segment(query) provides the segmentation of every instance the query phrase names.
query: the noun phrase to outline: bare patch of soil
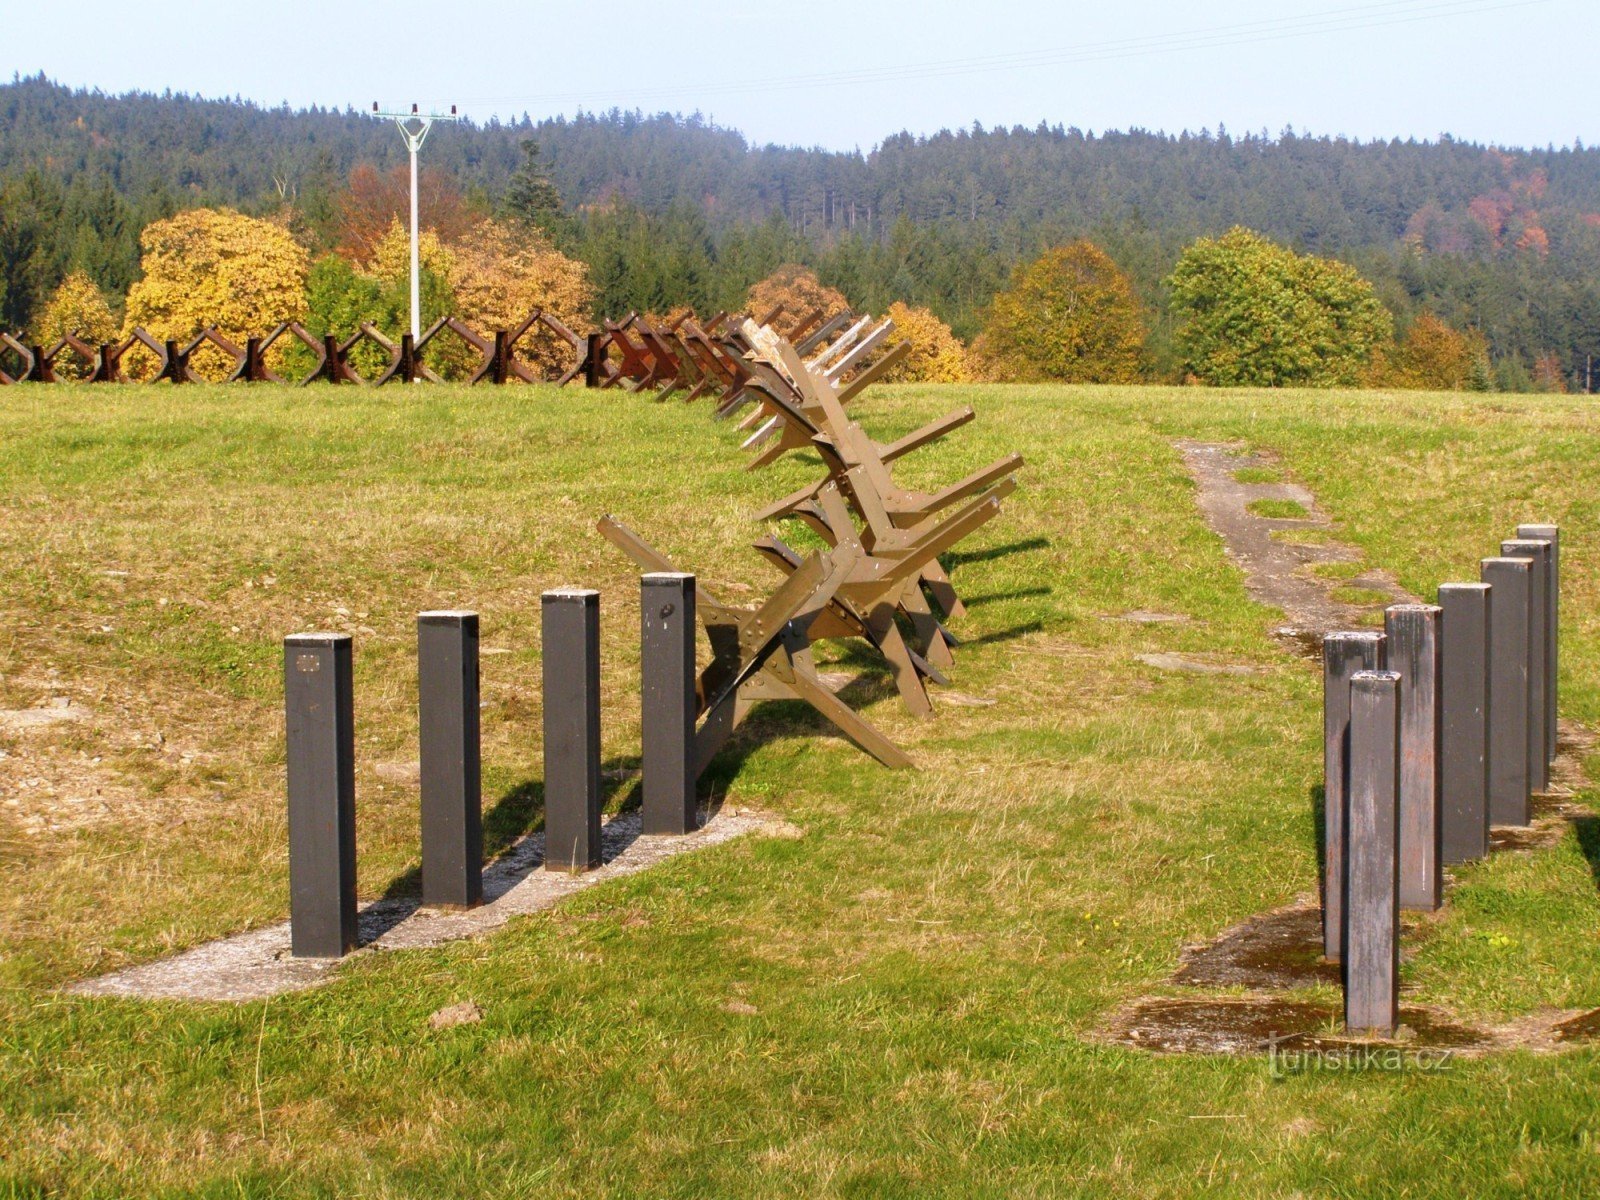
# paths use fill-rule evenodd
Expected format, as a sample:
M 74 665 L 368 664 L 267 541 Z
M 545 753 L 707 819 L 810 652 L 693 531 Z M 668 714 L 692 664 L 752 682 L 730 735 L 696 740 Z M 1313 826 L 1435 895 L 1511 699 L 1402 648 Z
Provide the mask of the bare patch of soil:
M 1287 623 L 1279 635 L 1293 642 L 1315 637 L 1320 658 L 1320 639 L 1324 633 L 1360 627 L 1371 608 L 1335 600 L 1332 594 L 1338 588 L 1359 588 L 1383 594 L 1388 604 L 1416 601 L 1382 571 L 1371 571 L 1346 579 L 1318 578 L 1309 568 L 1323 563 L 1360 562 L 1359 550 L 1322 537 L 1314 543 L 1274 538 L 1276 530 L 1332 530 L 1333 522 L 1318 509 L 1312 493 L 1293 483 L 1242 484 L 1233 475 L 1243 468 L 1271 466 L 1270 459 L 1235 446 L 1182 440 L 1175 443 L 1199 488 L 1198 503 L 1209 524 L 1223 538 L 1228 554 L 1245 570 L 1247 590 L 1259 601 L 1284 611 Z M 1308 512 L 1304 518 L 1265 518 L 1249 511 L 1249 504 L 1261 500 L 1293 500 Z
M 1211 942 L 1186 948 L 1172 981 L 1191 986 L 1242 987 L 1258 990 L 1275 990 L 1341 983 L 1340 966 L 1323 958 L 1321 908 L 1314 897 L 1307 897 L 1288 907 L 1256 916 L 1224 932 Z
M 1467 1057 L 1516 1047 L 1551 1051 L 1564 1039 L 1561 1030 L 1576 1028 L 1593 1013 L 1577 1019 L 1564 1014 L 1544 1014 L 1510 1026 L 1478 1027 L 1460 1022 L 1449 1014 L 1416 1005 L 1400 1008 L 1400 1024 L 1392 1036 L 1357 1037 L 1340 1031 L 1342 1016 L 1336 1006 L 1258 996 L 1195 999 L 1163 997 L 1141 1000 L 1118 1014 L 1102 1033 L 1104 1040 L 1157 1053 L 1248 1055 L 1315 1050 L 1339 1055 L 1339 1061 L 1358 1066 L 1362 1049 L 1450 1051 Z M 1594 1036 L 1599 1029 L 1580 1035 L 1584 1041 Z
M 1546 792 L 1530 797 L 1530 823 L 1525 826 L 1494 826 L 1490 833 L 1490 847 L 1497 850 L 1527 850 L 1551 847 L 1559 844 L 1572 824 L 1595 815 L 1589 808 L 1571 802 L 1571 797 L 1590 786 L 1583 764 L 1583 757 L 1594 749 L 1595 737 L 1591 732 L 1574 722 L 1563 720 L 1558 722 L 1557 755 L 1551 770 L 1551 782 Z
M 1554 1027 L 1553 1032 L 1556 1039 L 1561 1042 L 1586 1042 L 1600 1039 L 1600 1009 L 1595 1009 L 1561 1022 Z

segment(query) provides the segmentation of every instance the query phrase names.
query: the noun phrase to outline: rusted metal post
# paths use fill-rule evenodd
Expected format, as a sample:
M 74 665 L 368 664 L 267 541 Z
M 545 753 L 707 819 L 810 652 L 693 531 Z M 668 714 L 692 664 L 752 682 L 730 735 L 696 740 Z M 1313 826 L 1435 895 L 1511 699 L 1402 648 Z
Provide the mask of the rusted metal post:
M 589 333 L 586 338 L 583 368 L 585 387 L 591 389 L 601 386 L 601 369 L 608 335 L 604 333 Z
M 475 611 L 428 611 L 418 615 L 419 721 L 421 788 L 422 899 L 424 905 L 474 907 L 482 902 L 481 743 L 480 739 L 479 618 Z
M 176 386 L 194 382 L 188 367 L 189 360 L 192 350 L 186 352 L 176 341 L 168 339 L 164 341 L 165 353 L 165 361 L 153 381 L 168 380 Z
M 599 592 L 587 589 L 556 589 L 542 594 L 543 701 L 546 870 L 581 871 L 601 865 Z
M 297 957 L 339 958 L 357 946 L 357 930 L 352 669 L 352 640 L 348 634 L 294 634 L 285 640 L 285 691 L 290 894 L 292 954 Z
M 122 374 L 120 368 L 120 359 L 124 349 L 118 343 L 104 343 L 100 345 L 91 379 L 92 383 L 117 383 L 122 381 Z
M 1548 679 L 1549 657 L 1549 596 L 1551 580 L 1551 544 L 1545 540 L 1519 539 L 1501 542 L 1501 556 L 1528 559 L 1533 565 L 1530 581 L 1529 616 L 1529 788 L 1535 792 L 1545 792 L 1549 785 L 1549 690 Z
M 415 383 L 420 374 L 420 366 L 414 336 L 409 331 L 402 334 L 400 345 L 399 373 L 403 383 Z
M 675 572 L 655 572 L 641 576 L 641 620 L 643 833 L 683 835 L 697 828 L 695 731 L 696 703 L 695 635 L 697 621 L 695 575 Z
M 1546 679 L 1547 683 L 1547 760 L 1553 764 L 1557 753 L 1559 705 L 1559 639 L 1560 546 L 1559 527 L 1554 524 L 1524 524 L 1517 527 L 1517 538 L 1543 540 L 1550 542 L 1550 562 L 1548 580 L 1547 657 Z
M 1325 957 L 1338 962 L 1343 955 L 1345 882 L 1345 822 L 1349 781 L 1350 681 L 1357 672 L 1377 670 L 1384 666 L 1385 635 L 1377 632 L 1349 632 L 1328 634 L 1323 641 L 1324 683 L 1323 924 Z
M 53 370 L 53 360 L 40 345 L 31 345 L 32 363 L 30 368 L 20 381 L 26 382 L 56 383 L 57 378 Z
M 1440 783 L 1443 862 L 1447 865 L 1478 859 L 1488 852 L 1489 816 L 1489 732 L 1491 721 L 1489 682 L 1492 589 L 1484 583 L 1446 583 L 1438 589 L 1442 612 L 1440 720 L 1442 738 Z
M 1489 752 L 1491 825 L 1525 825 L 1529 823 L 1528 666 L 1529 607 L 1533 564 L 1529 559 L 1498 557 L 1481 561 L 1482 581 L 1492 586 L 1490 641 L 1489 705 L 1491 718 Z
M 1399 843 L 1400 903 L 1403 908 L 1424 911 L 1436 910 L 1442 900 L 1440 794 L 1440 724 L 1439 717 L 1440 677 L 1440 607 L 1423 604 L 1390 605 L 1385 614 L 1388 668 L 1402 677 L 1399 695 L 1400 723 Z
M 242 379 L 247 382 L 265 382 L 268 378 L 268 372 L 265 365 L 261 337 L 251 336 L 246 339 L 244 368 L 241 374 Z
M 1351 677 L 1350 762 L 1351 766 L 1347 835 L 1348 885 L 1345 942 L 1345 1025 L 1351 1031 L 1393 1032 L 1398 1016 L 1399 873 L 1397 847 L 1399 828 L 1397 800 L 1400 776 L 1400 674 L 1392 671 L 1361 671 Z

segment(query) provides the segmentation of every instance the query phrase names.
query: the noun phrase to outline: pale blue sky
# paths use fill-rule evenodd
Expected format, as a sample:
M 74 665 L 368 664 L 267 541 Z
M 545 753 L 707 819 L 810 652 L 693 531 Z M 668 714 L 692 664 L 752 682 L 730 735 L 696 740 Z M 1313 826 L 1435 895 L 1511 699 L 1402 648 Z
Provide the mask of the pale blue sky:
M 650 5 L 483 1 L 469 6 L 396 2 L 334 5 L 288 0 L 230 8 L 211 2 L 76 0 L 68 19 L 56 5 L 4 0 L 3 69 L 111 91 L 166 89 L 295 105 L 458 104 L 475 119 L 623 106 L 703 112 L 758 141 L 866 149 L 894 131 L 1057 122 L 1084 128 L 1279 130 L 1287 124 L 1313 133 L 1460 138 L 1514 145 L 1600 143 L 1594 60 L 1600 33 L 1600 0 L 1130 0 L 1113 4 L 938 0 L 917 4 L 740 5 L 692 0 Z

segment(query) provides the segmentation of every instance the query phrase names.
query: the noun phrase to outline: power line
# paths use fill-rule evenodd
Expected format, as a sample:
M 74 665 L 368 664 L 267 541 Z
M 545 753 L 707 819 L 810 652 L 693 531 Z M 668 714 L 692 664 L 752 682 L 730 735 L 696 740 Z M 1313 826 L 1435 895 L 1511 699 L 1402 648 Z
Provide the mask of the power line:
M 1295 17 L 1266 18 L 1245 22 L 1032 51 L 827 72 L 768 79 L 649 88 L 624 94 L 636 101 L 774 92 L 951 77 L 1052 66 L 1063 66 L 1276 41 L 1475 15 L 1548 4 L 1551 0 L 1386 0 Z M 606 100 L 617 92 L 593 90 L 528 96 L 475 97 L 463 103 L 544 107 L 586 100 Z

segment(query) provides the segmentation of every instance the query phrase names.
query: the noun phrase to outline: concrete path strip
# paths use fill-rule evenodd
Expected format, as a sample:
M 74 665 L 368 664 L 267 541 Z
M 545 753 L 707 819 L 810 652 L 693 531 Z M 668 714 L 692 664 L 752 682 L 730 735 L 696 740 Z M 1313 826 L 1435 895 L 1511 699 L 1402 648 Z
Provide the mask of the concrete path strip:
M 1267 460 L 1234 446 L 1182 440 L 1175 443 L 1199 488 L 1198 503 L 1209 525 L 1222 537 L 1228 553 L 1245 571 L 1247 589 L 1257 601 L 1283 610 L 1289 625 L 1277 633 L 1288 640 L 1304 639 L 1320 648 L 1321 634 L 1362 627 L 1363 608 L 1338 601 L 1329 593 L 1341 586 L 1353 586 L 1389 594 L 1389 603 L 1408 603 L 1417 600 L 1382 572 L 1372 571 L 1345 581 L 1322 580 L 1310 574 L 1307 568 L 1318 563 L 1358 562 L 1361 554 L 1354 548 L 1329 540 L 1308 544 L 1273 538 L 1274 531 L 1296 529 L 1328 530 L 1333 523 L 1317 509 L 1312 493 L 1293 483 L 1244 484 L 1234 477 L 1240 469 L 1272 465 Z M 1293 500 L 1308 511 L 1305 518 L 1266 518 L 1249 511 L 1249 505 L 1256 500 Z
M 494 930 L 516 916 L 548 909 L 567 896 L 607 880 L 630 875 L 685 852 L 720 844 L 756 831 L 776 836 L 799 836 L 799 829 L 768 814 L 724 808 L 696 832 L 677 837 L 641 835 L 639 811 L 618 814 L 602 830 L 603 866 L 582 874 L 543 871 L 544 834 L 530 834 L 484 871 L 484 904 L 477 909 L 454 911 L 421 908 L 415 899 L 376 900 L 363 906 L 359 918 L 361 949 L 342 959 L 295 959 L 290 954 L 290 927 L 288 921 L 215 941 L 167 958 L 80 982 L 68 989 L 73 995 L 240 1002 L 308 989 L 328 981 L 344 962 L 368 953 L 434 946 Z

